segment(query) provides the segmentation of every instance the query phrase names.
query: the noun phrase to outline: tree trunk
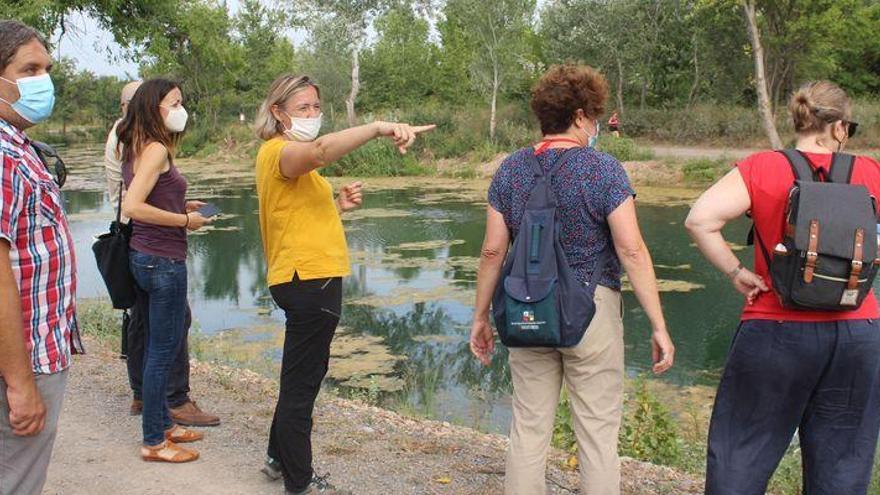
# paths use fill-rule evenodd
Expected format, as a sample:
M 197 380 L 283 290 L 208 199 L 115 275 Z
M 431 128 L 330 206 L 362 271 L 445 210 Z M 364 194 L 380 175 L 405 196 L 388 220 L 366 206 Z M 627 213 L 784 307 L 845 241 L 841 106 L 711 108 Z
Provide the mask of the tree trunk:
M 693 47 L 693 54 L 694 76 L 693 81 L 688 98 L 687 108 L 690 109 L 695 102 L 700 83 L 700 75 L 698 57 L 699 48 L 696 35 L 694 35 L 692 39 Z
M 640 95 L 640 110 L 644 110 L 645 106 L 648 87 L 648 82 L 647 78 L 643 75 L 642 81 L 642 85 Z
M 775 149 L 782 149 L 782 143 L 777 130 L 769 96 L 765 71 L 763 48 L 761 44 L 760 35 L 757 23 L 755 0 L 745 0 L 743 6 L 749 32 L 749 36 L 753 51 L 755 67 L 755 81 L 758 97 L 758 109 L 761 114 L 764 126 L 771 145 Z
M 360 81 L 359 80 L 359 50 L 356 46 L 352 51 L 351 89 L 349 95 L 346 99 L 346 106 L 348 122 L 349 126 L 356 126 L 356 119 L 355 102 L 359 92 Z
M 493 143 L 495 139 L 496 127 L 497 97 L 500 84 L 497 64 L 493 64 L 493 82 L 491 100 L 490 127 L 490 139 Z
M 616 97 L 617 101 L 617 109 L 621 118 L 624 114 L 624 108 L 623 91 L 624 85 L 623 64 L 618 53 L 615 58 L 616 58 L 617 68 L 617 76 L 618 74 L 617 83 Z

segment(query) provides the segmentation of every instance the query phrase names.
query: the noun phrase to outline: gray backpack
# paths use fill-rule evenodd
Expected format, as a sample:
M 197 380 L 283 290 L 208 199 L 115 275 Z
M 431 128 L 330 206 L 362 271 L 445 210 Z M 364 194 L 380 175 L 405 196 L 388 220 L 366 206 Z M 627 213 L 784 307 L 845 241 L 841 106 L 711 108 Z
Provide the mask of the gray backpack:
M 865 186 L 850 184 L 854 162 L 853 155 L 834 153 L 828 178 L 813 168 L 803 154 L 796 150 L 782 150 L 792 168 L 796 179 L 790 191 L 784 219 L 785 228 L 782 242 L 773 248 L 772 253 L 754 229 L 760 249 L 768 264 L 774 288 L 784 307 L 803 310 L 850 311 L 857 309 L 870 291 L 877 272 L 877 214 L 875 201 Z
M 581 341 L 595 313 L 594 295 L 597 283 L 610 257 L 609 249 L 603 251 L 588 283 L 579 282 L 568 263 L 559 239 L 560 230 L 556 199 L 550 187 L 552 175 L 562 167 L 566 161 L 583 148 L 572 148 L 561 156 L 546 175 L 534 154 L 529 151 L 527 160 L 536 179 L 523 215 L 518 232 L 503 268 L 501 277 L 493 298 L 493 316 L 502 342 L 509 347 L 573 347 Z

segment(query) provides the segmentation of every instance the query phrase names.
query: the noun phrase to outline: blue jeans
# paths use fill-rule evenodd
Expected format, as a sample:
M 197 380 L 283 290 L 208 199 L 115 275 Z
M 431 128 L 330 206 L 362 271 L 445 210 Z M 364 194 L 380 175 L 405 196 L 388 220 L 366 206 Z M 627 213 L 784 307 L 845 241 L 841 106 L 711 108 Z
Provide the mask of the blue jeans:
M 799 435 L 803 467 L 803 494 L 808 495 L 862 495 L 867 494 L 880 426 L 880 321 L 859 320 L 818 323 L 743 321 L 734 339 L 717 395 L 709 432 L 706 489 L 707 495 L 764 495 L 769 480 L 797 431 Z
M 149 335 L 144 353 L 145 360 L 142 389 L 143 403 L 143 445 L 154 446 L 164 442 L 164 432 L 173 426 L 166 400 L 168 379 L 175 357 L 179 352 L 185 337 L 185 319 L 187 303 L 187 272 L 185 262 L 169 258 L 145 254 L 132 250 L 130 254 L 130 266 L 136 282 L 140 288 L 149 295 Z

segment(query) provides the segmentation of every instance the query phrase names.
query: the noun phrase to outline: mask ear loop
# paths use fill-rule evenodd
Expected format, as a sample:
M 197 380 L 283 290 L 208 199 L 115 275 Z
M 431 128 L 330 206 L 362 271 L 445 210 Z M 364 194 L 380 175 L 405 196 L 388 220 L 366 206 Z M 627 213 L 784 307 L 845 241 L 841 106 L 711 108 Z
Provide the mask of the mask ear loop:
M 834 140 L 838 142 L 837 152 L 840 153 L 846 141 L 847 143 L 849 138 L 848 128 L 844 128 L 844 135 L 846 136 L 843 141 L 837 139 L 836 135 L 837 125 L 839 123 L 843 123 L 843 120 L 837 120 L 832 125 L 832 136 Z

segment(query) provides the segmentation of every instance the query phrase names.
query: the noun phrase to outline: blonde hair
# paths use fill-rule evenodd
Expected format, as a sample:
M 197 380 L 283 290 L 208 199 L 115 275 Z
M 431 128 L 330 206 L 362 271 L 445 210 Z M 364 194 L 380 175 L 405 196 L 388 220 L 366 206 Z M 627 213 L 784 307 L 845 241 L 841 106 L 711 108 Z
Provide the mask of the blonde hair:
M 792 95 L 789 105 L 789 110 L 793 120 L 795 131 L 800 134 L 810 134 L 820 132 L 824 132 L 829 124 L 841 120 L 848 122 L 851 118 L 851 103 L 850 99 L 844 90 L 834 83 L 829 81 L 813 81 L 803 85 Z
M 255 133 L 261 140 L 268 140 L 284 132 L 284 125 L 272 114 L 272 107 L 277 106 L 283 106 L 293 95 L 310 87 L 314 88 L 320 98 L 320 88 L 306 75 L 299 76 L 291 74 L 284 74 L 276 79 L 271 85 L 267 96 L 260 106 L 255 121 Z

